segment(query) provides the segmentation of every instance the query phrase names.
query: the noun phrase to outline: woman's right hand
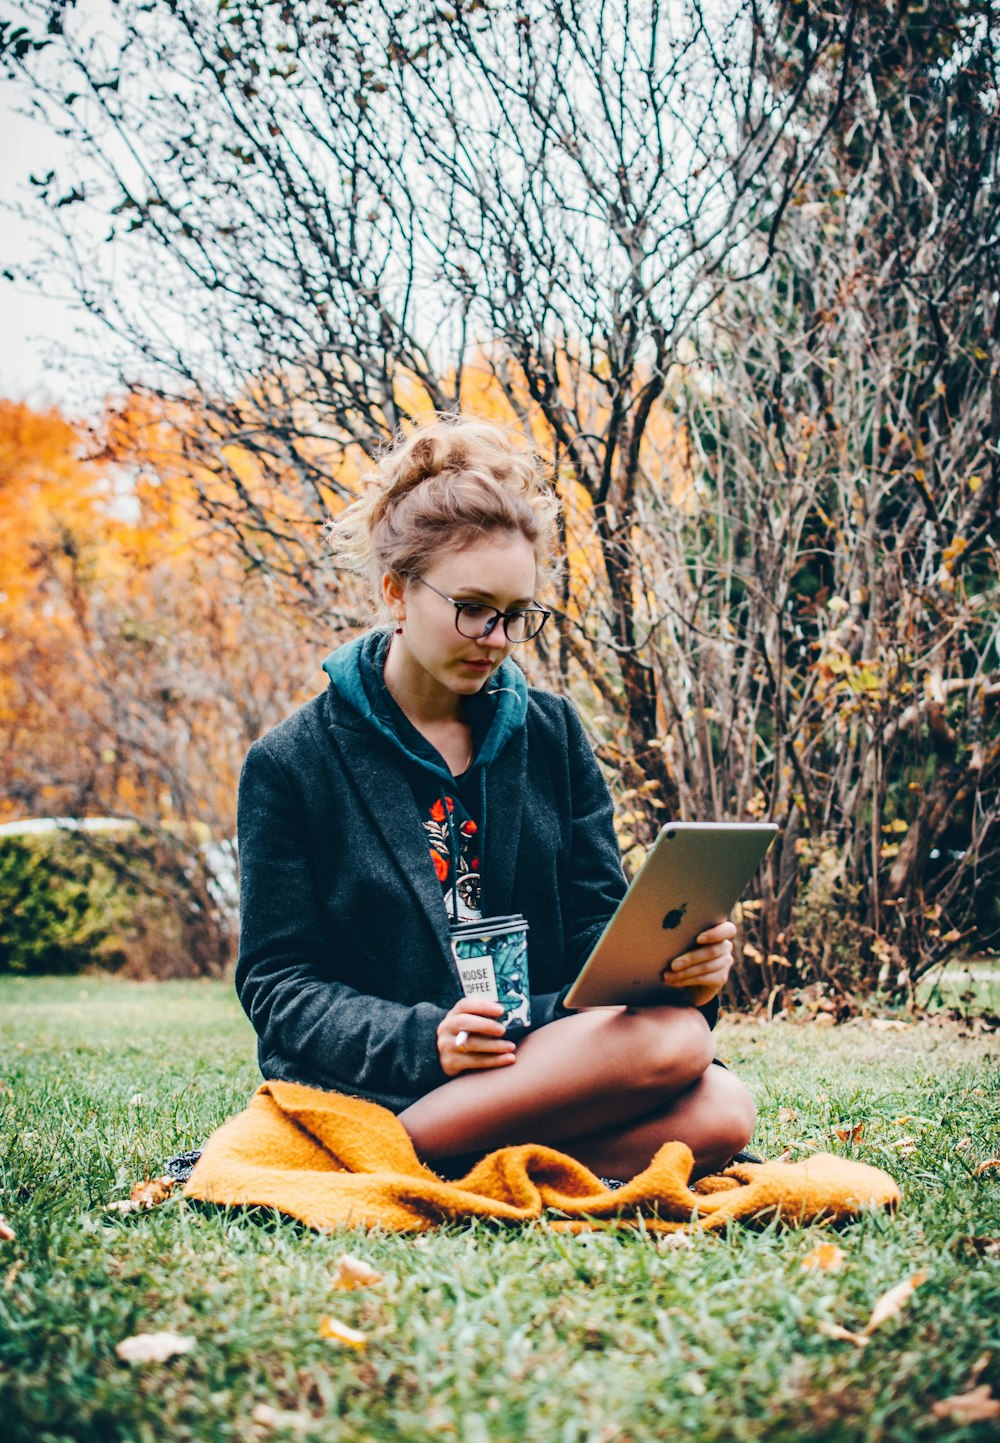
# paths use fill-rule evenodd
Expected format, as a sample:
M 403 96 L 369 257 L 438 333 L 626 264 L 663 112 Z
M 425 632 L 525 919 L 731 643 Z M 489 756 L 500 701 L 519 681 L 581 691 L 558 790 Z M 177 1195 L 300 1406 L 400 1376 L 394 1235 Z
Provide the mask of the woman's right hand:
M 450 1009 L 437 1028 L 437 1046 L 442 1069 L 450 1078 L 470 1070 L 487 1070 L 510 1065 L 515 1061 L 516 1049 L 514 1043 L 504 1038 L 505 1028 L 498 1020 L 505 1011 L 500 1003 L 491 999 L 463 997 Z

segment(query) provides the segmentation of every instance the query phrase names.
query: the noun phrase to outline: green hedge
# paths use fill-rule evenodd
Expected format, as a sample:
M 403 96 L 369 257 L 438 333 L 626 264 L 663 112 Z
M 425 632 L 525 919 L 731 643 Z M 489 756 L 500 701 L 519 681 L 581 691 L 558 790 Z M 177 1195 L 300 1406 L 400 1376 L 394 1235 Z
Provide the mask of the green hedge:
M 142 977 L 216 974 L 227 966 L 231 938 L 229 930 L 196 890 L 197 858 L 136 831 L 94 837 L 67 830 L 43 835 L 0 837 L 0 972 L 23 975 L 68 974 L 95 968 Z
M 0 838 L 0 971 L 29 975 L 75 972 L 95 964 L 114 965 L 116 927 L 126 912 L 128 899 L 118 887 L 109 868 L 82 847 L 75 837 L 56 835 L 39 837 Z

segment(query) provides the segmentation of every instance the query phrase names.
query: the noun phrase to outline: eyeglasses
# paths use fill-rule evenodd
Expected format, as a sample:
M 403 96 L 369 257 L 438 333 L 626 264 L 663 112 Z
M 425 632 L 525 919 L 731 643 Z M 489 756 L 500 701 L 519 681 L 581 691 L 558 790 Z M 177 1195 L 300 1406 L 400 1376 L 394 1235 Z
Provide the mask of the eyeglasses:
M 467 639 L 481 640 L 491 635 L 498 624 L 502 623 L 506 639 L 513 644 L 527 641 L 537 636 L 552 612 L 539 608 L 520 608 L 505 612 L 479 602 L 456 600 L 417 576 L 417 581 L 454 606 L 456 630 Z

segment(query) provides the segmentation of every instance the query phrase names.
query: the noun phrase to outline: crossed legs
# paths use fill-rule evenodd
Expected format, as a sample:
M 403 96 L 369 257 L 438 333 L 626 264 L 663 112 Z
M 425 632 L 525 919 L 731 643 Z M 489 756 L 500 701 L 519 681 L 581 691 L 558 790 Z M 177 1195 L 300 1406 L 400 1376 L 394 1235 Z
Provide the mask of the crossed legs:
M 599 1175 L 629 1177 L 644 1168 L 663 1141 L 683 1140 L 694 1152 L 696 1176 L 723 1165 L 749 1141 L 756 1115 L 747 1089 L 727 1070 L 712 1066 L 713 1037 L 701 1013 L 688 1007 L 596 1008 L 549 1024 L 521 1040 L 512 1066 L 463 1073 L 418 1100 L 400 1115 L 418 1153 L 429 1162 L 517 1143 L 541 1142 L 566 1150 Z

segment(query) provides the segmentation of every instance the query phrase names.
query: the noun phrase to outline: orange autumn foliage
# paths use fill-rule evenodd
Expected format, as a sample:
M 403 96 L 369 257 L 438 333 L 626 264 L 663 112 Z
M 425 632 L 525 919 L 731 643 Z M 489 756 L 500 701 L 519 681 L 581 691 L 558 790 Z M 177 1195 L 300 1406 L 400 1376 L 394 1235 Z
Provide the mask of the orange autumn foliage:
M 213 535 L 197 505 L 197 485 L 179 466 L 156 475 L 149 461 L 150 434 L 165 448 L 171 437 L 134 407 L 110 417 L 102 447 L 56 412 L 38 414 L 19 402 L 0 402 L 0 523 L 5 537 L 0 586 L 0 821 L 41 814 L 130 816 L 154 827 L 194 827 L 202 839 L 232 836 L 239 765 L 250 741 L 296 704 L 310 671 L 308 649 L 294 618 L 276 611 L 263 589 L 247 585 L 240 561 Z
M 0 523 L 5 539 L 0 576 L 0 820 L 40 814 L 127 815 L 161 827 L 195 823 L 213 838 L 232 836 L 238 766 L 248 744 L 318 685 L 318 657 L 358 613 L 348 608 L 332 616 L 341 583 L 323 563 L 322 521 L 352 495 L 366 460 L 356 447 L 340 447 L 314 414 L 297 416 L 286 452 L 238 444 L 209 411 L 182 405 L 154 411 L 142 398 L 132 397 L 105 417 L 95 438 L 54 411 L 41 413 L 14 401 L 0 402 Z M 462 371 L 461 408 L 503 423 L 525 425 L 540 454 L 551 459 L 564 505 L 567 579 L 559 602 L 571 619 L 584 617 L 602 599 L 603 564 L 592 499 L 573 473 L 522 378 L 509 400 L 486 357 Z M 689 508 L 694 498 L 685 447 L 664 406 L 651 418 L 640 462 L 649 474 L 667 478 L 671 504 Z M 239 402 L 247 438 L 275 403 L 275 382 L 263 381 Z M 576 390 L 587 389 L 595 431 L 606 422 L 607 401 L 597 383 L 565 358 Z M 415 380 L 401 402 L 417 418 L 431 409 Z M 295 457 L 309 461 L 307 483 Z

